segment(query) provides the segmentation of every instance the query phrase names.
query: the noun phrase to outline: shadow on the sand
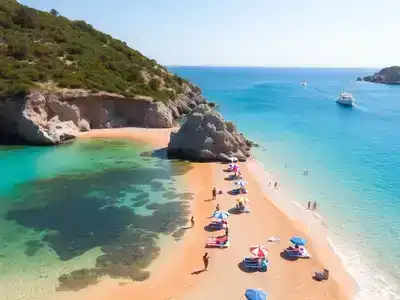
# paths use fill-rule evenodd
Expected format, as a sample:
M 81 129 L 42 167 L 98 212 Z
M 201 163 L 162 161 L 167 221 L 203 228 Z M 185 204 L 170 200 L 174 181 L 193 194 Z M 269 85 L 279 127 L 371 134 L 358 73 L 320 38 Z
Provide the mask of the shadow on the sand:
M 222 227 L 220 228 L 212 227 L 208 225 L 206 225 L 205 227 L 204 225 L 204 230 L 208 232 L 214 232 L 219 231 L 223 229 Z
M 237 179 L 233 176 L 231 175 L 229 176 L 224 178 L 225 181 L 233 181 Z
M 208 199 L 204 200 L 204 202 L 207 202 L 214 201 L 214 199 Z
M 244 212 L 234 208 L 230 208 L 228 211 L 229 213 L 235 215 L 239 215 L 243 213 Z
M 240 191 L 233 189 L 235 190 L 231 190 L 227 192 L 229 193 L 227 194 L 235 196 L 240 195 Z
M 201 270 L 194 271 L 190 274 L 193 275 L 198 275 L 208 270 L 204 269 L 201 269 Z
M 320 282 L 324 281 L 318 278 L 314 275 L 313 277 L 312 275 L 312 278 L 313 280 L 319 282 Z
M 249 273 L 254 273 L 258 271 L 257 269 L 250 269 L 246 268 L 245 264 L 242 260 L 238 265 L 238 267 L 242 272 Z
M 233 171 L 229 169 L 228 169 L 224 169 L 223 171 L 227 173 L 229 173 Z
M 282 251 L 280 254 L 281 258 L 288 261 L 295 261 L 299 258 L 295 257 L 291 257 L 287 255 L 285 251 Z

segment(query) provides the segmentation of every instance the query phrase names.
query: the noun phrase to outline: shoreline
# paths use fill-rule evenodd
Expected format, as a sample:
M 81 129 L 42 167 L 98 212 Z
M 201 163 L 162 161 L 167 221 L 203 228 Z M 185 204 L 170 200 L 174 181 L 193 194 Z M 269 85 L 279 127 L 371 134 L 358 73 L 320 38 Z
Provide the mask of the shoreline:
M 107 279 L 74 295 L 74 299 L 92 299 L 106 299 L 111 296 L 121 300 L 137 297 L 157 299 L 207 299 L 207 292 L 213 291 L 212 295 L 217 296 L 219 292 L 223 298 L 230 295 L 230 299 L 241 299 L 245 287 L 263 287 L 273 299 L 352 299 L 355 294 L 355 281 L 347 272 L 341 260 L 330 246 L 327 237 L 322 235 L 318 237 L 307 231 L 307 225 L 293 219 L 284 210 L 277 206 L 275 201 L 263 187 L 264 180 L 268 174 L 259 162 L 260 169 L 254 169 L 255 159 L 251 159 L 245 163 L 241 163 L 245 179 L 249 182 L 249 196 L 252 213 L 229 217 L 232 246 L 226 250 L 212 249 L 208 250 L 204 249 L 205 238 L 218 234 L 207 232 L 202 228 L 209 222 L 208 218 L 217 202 L 208 200 L 212 185 L 226 192 L 218 202 L 224 211 L 235 205 L 235 197 L 226 194 L 227 189 L 233 187 L 232 183 L 222 178 L 228 173 L 223 172 L 224 165 L 218 163 L 202 164 L 193 164 L 193 168 L 187 175 L 189 187 L 196 195 L 191 207 L 196 220 L 196 229 L 188 231 L 181 242 L 176 243 L 166 250 L 151 264 L 152 276 L 144 282 L 119 285 L 116 280 Z M 162 148 L 166 146 L 169 140 L 170 129 L 123 128 L 95 130 L 80 134 L 77 138 L 120 138 L 133 140 Z M 248 254 L 248 247 L 256 243 L 264 245 L 270 250 L 271 268 L 265 273 L 246 273 L 238 268 L 238 263 Z M 309 239 L 308 249 L 314 257 L 309 260 L 287 261 L 280 257 L 280 252 L 289 244 L 288 240 L 290 236 L 305 233 Z M 197 276 L 189 274 L 194 270 L 202 268 L 201 255 L 207 251 L 211 255 L 210 270 Z M 313 272 L 327 266 L 331 272 L 330 280 L 316 283 L 311 277 Z M 280 235 L 281 245 L 267 245 L 267 237 Z M 215 264 L 222 264 L 228 271 L 215 270 Z M 184 255 L 170 257 L 166 257 L 169 253 L 178 252 Z M 257 227 L 264 223 L 263 229 L 253 230 L 249 223 Z M 157 288 L 157 294 L 151 287 L 155 285 L 165 288 Z M 226 277 L 226 272 L 230 275 L 226 280 L 218 279 Z M 200 186 L 198 181 L 200 175 L 202 178 Z M 266 211 L 269 218 L 263 218 Z M 162 262 L 168 258 L 168 265 Z

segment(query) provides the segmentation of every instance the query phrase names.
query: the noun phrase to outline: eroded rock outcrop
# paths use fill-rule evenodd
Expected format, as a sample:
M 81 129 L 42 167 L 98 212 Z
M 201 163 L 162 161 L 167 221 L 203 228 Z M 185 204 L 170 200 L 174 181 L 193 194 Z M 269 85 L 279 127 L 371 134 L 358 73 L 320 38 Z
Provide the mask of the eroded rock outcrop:
M 129 127 L 167 128 L 175 126 L 175 121 L 189 112 L 198 105 L 206 102 L 199 88 L 185 84 L 184 92 L 165 104 L 160 101 L 156 101 L 150 97 L 138 96 L 128 99 L 120 95 L 102 92 L 94 94 L 86 90 L 72 90 L 68 89 L 52 91 L 32 91 L 24 97 L 0 100 L 0 143 L 16 142 L 25 144 L 42 145 L 48 145 L 57 144 L 75 137 L 79 132 L 102 128 Z
M 226 122 L 220 114 L 205 104 L 198 106 L 192 110 L 188 116 L 186 121 L 177 133 L 171 133 L 170 141 L 168 147 L 168 153 L 170 157 L 174 157 L 196 161 L 228 161 L 229 156 L 234 155 L 241 161 L 245 161 L 250 154 L 251 142 L 245 138 L 242 134 L 238 133 L 234 124 L 230 122 Z

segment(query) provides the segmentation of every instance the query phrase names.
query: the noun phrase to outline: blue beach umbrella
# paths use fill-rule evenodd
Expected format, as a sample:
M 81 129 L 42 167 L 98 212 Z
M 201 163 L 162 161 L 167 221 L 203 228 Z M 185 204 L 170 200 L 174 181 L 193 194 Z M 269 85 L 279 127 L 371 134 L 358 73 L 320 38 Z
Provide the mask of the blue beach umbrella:
M 218 219 L 226 219 L 229 215 L 229 213 L 224 211 L 216 211 L 213 216 L 214 217 Z
M 307 242 L 306 239 L 296 236 L 295 236 L 291 238 L 290 241 L 292 243 L 295 245 L 302 246 L 304 246 L 306 243 Z
M 260 289 L 247 289 L 245 293 L 246 298 L 249 300 L 266 300 L 267 298 L 267 293 Z

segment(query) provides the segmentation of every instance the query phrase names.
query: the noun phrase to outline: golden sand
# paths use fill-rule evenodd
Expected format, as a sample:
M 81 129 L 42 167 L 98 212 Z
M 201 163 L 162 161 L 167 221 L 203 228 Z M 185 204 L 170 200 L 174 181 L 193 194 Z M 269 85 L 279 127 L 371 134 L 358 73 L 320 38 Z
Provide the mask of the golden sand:
M 255 176 L 248 170 L 247 163 L 241 163 L 242 173 L 248 184 L 251 213 L 229 216 L 229 227 L 230 247 L 226 249 L 205 249 L 205 242 L 208 237 L 220 235 L 224 232 L 208 232 L 203 228 L 211 221 L 210 217 L 218 203 L 222 210 L 228 210 L 236 204 L 236 197 L 226 193 L 233 187 L 233 183 L 224 179 L 228 174 L 223 171 L 227 165 L 215 163 L 205 164 L 193 164 L 194 168 L 186 175 L 191 192 L 195 193 L 195 199 L 192 204 L 192 212 L 196 221 L 196 227 L 187 231 L 182 241 L 175 244 L 167 251 L 163 251 L 151 267 L 151 278 L 144 282 L 121 285 L 115 280 L 105 279 L 98 284 L 76 293 L 60 293 L 60 299 L 94 299 L 98 300 L 113 299 L 119 300 L 144 299 L 244 299 L 244 293 L 247 288 L 263 288 L 269 295 L 268 300 L 310 300 L 351 299 L 355 292 L 355 283 L 342 266 L 339 258 L 327 247 L 321 247 L 308 238 L 307 248 L 313 257 L 309 259 L 299 259 L 295 261 L 287 261 L 281 253 L 288 244 L 289 238 L 294 235 L 304 235 L 303 228 L 291 220 L 270 201 L 266 198 Z M 147 143 L 157 148 L 165 147 L 169 140 L 170 129 L 157 129 L 125 128 L 121 129 L 95 130 L 82 134 L 82 138 L 125 138 Z M 244 257 L 250 255 L 249 247 L 253 245 L 265 245 L 269 250 L 269 267 L 267 272 L 247 272 L 240 264 Z M 326 266 L 332 267 L 330 280 L 318 282 L 312 278 L 315 271 Z M 209 252 L 210 260 L 208 271 L 199 272 L 203 267 L 202 257 L 205 252 Z M 217 200 L 210 200 L 213 186 L 224 191 L 224 195 L 218 195 Z M 279 236 L 281 242 L 277 244 L 268 244 L 267 239 L 271 236 Z

